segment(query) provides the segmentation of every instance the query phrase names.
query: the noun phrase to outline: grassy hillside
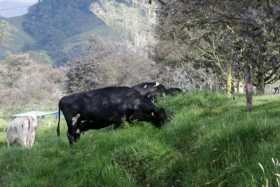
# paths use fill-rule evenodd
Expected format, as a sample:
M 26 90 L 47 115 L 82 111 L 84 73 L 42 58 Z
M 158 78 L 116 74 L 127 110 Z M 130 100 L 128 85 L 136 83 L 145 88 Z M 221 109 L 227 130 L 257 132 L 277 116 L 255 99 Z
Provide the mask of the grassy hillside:
M 280 171 L 280 164 L 275 160 L 279 158 L 280 148 L 280 97 L 255 97 L 256 108 L 251 114 L 246 113 L 243 104 L 243 98 L 238 98 L 234 101 L 218 94 L 200 93 L 190 93 L 185 95 L 162 99 L 159 104 L 164 106 L 172 117 L 163 129 L 156 129 L 147 123 L 136 123 L 132 125 L 125 124 L 123 128 L 117 130 L 107 129 L 95 131 L 88 131 L 77 144 L 70 148 L 65 135 L 60 138 L 56 137 L 56 121 L 44 120 L 41 124 L 35 145 L 30 151 L 15 147 L 7 148 L 4 143 L 3 131 L 0 137 L 0 186 L 79 186 L 83 187 L 90 186 L 102 187 L 167 186 L 192 186 L 196 187 L 207 186 L 233 186 L 260 187 L 268 182 L 268 186 L 277 186 L 277 175 Z M 2 120 L 0 131 L 2 131 L 6 121 Z

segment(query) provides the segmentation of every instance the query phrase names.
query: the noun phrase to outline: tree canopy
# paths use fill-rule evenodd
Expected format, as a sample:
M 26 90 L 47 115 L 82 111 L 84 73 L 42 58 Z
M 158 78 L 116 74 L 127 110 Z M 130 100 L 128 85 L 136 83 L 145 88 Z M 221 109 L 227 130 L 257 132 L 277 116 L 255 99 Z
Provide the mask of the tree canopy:
M 250 71 L 253 83 L 257 88 L 258 93 L 263 94 L 265 84 L 272 83 L 280 79 L 280 61 L 279 57 L 280 49 L 279 41 L 280 31 L 280 0 L 268 0 L 264 1 L 256 0 L 243 0 L 235 1 L 227 0 L 223 1 L 211 0 L 172 0 L 162 5 L 160 13 L 159 25 L 157 29 L 161 40 L 171 41 L 185 47 L 186 50 L 181 50 L 181 59 L 187 62 L 192 62 L 202 67 L 212 69 L 226 81 L 229 77 L 229 73 L 233 75 L 235 79 L 240 79 Z

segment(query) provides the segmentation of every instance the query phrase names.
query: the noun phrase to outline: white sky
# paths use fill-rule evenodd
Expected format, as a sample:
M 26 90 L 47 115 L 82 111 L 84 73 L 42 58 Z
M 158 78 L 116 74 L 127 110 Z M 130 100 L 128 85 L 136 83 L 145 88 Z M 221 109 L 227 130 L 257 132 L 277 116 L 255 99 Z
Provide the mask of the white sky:
M 39 0 L 0 0 L 0 15 L 4 17 L 10 17 L 19 16 L 24 14 L 27 13 L 29 7 L 37 2 Z
M 0 2 L 7 2 L 10 1 L 8 2 L 22 3 L 35 3 L 38 1 L 36 0 L 0 0 Z

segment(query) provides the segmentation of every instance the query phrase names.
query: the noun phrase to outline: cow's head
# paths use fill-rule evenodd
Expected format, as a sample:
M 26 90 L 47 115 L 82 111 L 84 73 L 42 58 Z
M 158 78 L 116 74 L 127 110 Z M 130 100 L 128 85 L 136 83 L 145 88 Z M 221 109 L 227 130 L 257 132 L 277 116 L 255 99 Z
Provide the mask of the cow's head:
M 73 130 L 75 129 L 71 130 L 73 131 L 67 133 L 67 136 L 70 144 L 72 144 L 76 142 L 77 142 L 80 137 L 80 130 L 78 129 Z
M 158 108 L 160 109 L 155 109 L 157 110 L 153 111 L 150 113 L 151 117 L 151 122 L 157 127 L 161 127 L 167 119 L 167 115 L 164 109 L 162 108 Z
M 151 122 L 154 126 L 159 127 L 161 127 L 164 123 L 167 118 L 167 116 L 165 110 L 162 108 L 159 109 L 147 110 L 134 111 L 136 112 L 130 117 L 134 120 L 145 121 Z

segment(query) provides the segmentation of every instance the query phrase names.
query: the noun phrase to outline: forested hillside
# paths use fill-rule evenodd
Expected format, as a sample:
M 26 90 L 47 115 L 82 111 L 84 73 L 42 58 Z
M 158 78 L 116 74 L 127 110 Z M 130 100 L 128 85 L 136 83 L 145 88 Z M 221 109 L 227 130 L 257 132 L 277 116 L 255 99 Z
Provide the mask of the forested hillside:
M 32 6 L 29 10 L 28 14 L 19 17 L 11 18 L 5 20 L 7 27 L 5 27 L 7 40 L 2 41 L 1 53 L 6 53 L 1 55 L 1 59 L 7 55 L 7 52 L 12 53 L 43 50 L 50 56 L 56 64 L 63 64 L 72 60 L 73 57 L 77 58 L 87 51 L 91 44 L 89 40 L 93 37 L 117 38 L 120 41 L 120 37 L 113 33 L 110 27 L 106 26 L 101 20 L 90 11 L 90 5 L 93 1 L 92 0 L 82 1 L 68 1 L 62 0 L 58 1 L 46 0 Z M 19 45 L 13 45 L 16 41 Z
M 92 1 L 92 0 L 81 1 L 69 0 L 45 0 L 31 7 L 28 14 L 23 17 L 22 25 L 24 30 L 34 38 L 36 42 L 31 48 L 31 50 L 40 48 L 47 51 L 50 56 L 59 64 L 65 63 L 70 60 L 70 56 L 79 56 L 79 54 L 89 46 L 84 44 L 86 40 L 89 40 L 92 34 L 100 32 L 105 32 L 109 34 L 109 28 L 88 9 Z M 67 41 L 75 37 L 78 39 L 70 45 Z M 77 51 L 73 50 L 76 48 L 82 48 Z M 87 36 L 81 36 L 87 34 Z
M 1 59 L 5 58 L 8 54 L 21 52 L 25 50 L 27 46 L 31 46 L 35 43 L 32 37 L 21 29 L 21 28 L 10 22 L 6 19 L 4 18 L 0 18 L 0 32 L 2 36 L 1 38 L 0 47 L 0 59 Z M 21 22 L 20 18 L 18 18 L 19 20 L 17 21 Z

